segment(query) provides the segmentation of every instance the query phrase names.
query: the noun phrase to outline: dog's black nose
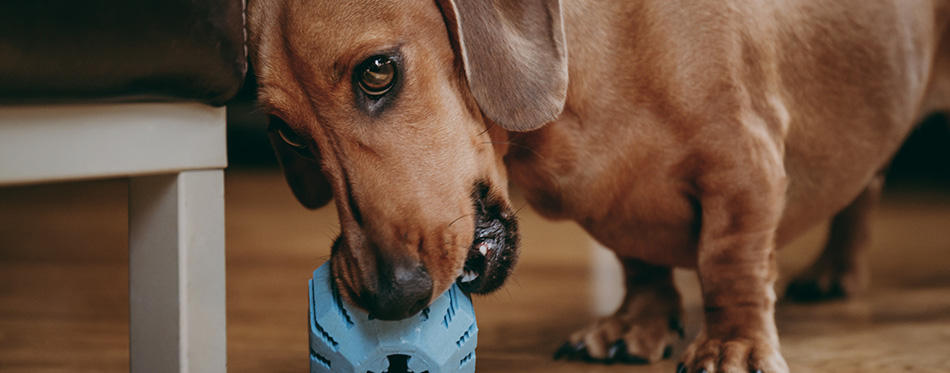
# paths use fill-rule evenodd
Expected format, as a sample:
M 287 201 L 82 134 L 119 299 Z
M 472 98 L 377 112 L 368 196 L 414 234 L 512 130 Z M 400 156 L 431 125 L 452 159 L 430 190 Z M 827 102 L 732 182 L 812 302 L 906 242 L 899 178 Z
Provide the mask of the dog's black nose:
M 367 306 L 371 316 L 383 320 L 399 320 L 407 318 L 417 313 L 427 306 L 431 300 L 433 288 L 433 282 L 426 269 L 416 260 L 401 260 L 380 265 L 378 291 L 372 298 Z

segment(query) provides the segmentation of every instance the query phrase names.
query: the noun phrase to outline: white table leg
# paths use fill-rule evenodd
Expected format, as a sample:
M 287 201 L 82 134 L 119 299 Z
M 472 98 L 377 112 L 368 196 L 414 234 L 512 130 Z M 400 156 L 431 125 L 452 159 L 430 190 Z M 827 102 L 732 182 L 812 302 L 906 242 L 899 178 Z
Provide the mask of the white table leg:
M 223 170 L 217 169 L 180 172 L 173 174 L 130 178 L 129 190 L 130 290 L 130 336 L 132 372 L 226 372 L 226 326 L 224 236 L 224 211 Z

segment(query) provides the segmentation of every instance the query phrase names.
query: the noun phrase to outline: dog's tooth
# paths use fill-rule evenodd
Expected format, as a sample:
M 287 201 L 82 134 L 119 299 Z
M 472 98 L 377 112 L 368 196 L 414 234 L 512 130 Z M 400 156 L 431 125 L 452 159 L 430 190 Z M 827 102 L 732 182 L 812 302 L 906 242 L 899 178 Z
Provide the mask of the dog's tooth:
M 464 275 L 461 280 L 462 283 L 467 283 L 475 280 L 478 276 L 478 274 L 474 272 L 469 270 L 464 270 Z
M 485 242 L 487 243 L 481 243 L 478 248 L 479 252 L 484 256 L 487 256 L 488 254 L 490 243 Z

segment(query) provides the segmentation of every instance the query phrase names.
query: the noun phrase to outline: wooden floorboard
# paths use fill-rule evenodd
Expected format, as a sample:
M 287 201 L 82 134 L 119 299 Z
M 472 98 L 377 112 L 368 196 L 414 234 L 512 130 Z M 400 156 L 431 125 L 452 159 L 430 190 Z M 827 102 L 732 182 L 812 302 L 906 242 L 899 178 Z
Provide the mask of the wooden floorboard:
M 123 179 L 0 189 L 0 372 L 108 372 L 128 370 L 127 191 Z M 783 352 L 794 372 L 950 372 L 950 196 L 944 193 L 906 191 L 888 194 L 874 221 L 875 243 L 872 252 L 873 283 L 869 293 L 852 301 L 813 305 L 780 304 L 777 313 Z M 239 171 L 228 171 L 226 182 L 227 245 L 228 367 L 233 372 L 298 372 L 307 371 L 307 278 L 329 255 L 329 244 L 339 229 L 332 207 L 312 212 L 298 206 L 278 173 L 271 171 Z M 523 255 L 512 281 L 499 293 L 475 299 L 479 328 L 478 372 L 673 372 L 673 360 L 650 366 L 606 366 L 551 361 L 551 355 L 569 333 L 591 321 L 597 310 L 592 290 L 593 243 L 575 224 L 543 221 L 528 208 L 522 210 Z M 816 228 L 778 254 L 784 280 L 807 265 L 822 242 L 822 228 Z M 696 335 L 700 326 L 698 285 L 692 272 L 676 272 L 688 311 L 687 335 Z M 689 341 L 680 342 L 674 355 L 681 353 Z

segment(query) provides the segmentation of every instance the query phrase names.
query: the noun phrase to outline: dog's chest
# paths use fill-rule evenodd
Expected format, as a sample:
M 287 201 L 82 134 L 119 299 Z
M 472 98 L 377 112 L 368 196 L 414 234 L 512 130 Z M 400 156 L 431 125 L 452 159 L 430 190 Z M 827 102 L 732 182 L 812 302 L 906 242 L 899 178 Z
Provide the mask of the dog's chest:
M 659 264 L 693 266 L 695 262 L 695 248 L 699 230 L 698 205 L 690 198 L 685 187 L 687 181 L 676 177 L 675 169 L 683 155 L 671 150 L 675 148 L 659 142 L 644 141 L 621 132 L 603 132 L 599 135 L 592 135 L 568 123 L 554 123 L 538 131 L 514 136 L 512 140 L 516 144 L 505 158 L 510 180 L 522 190 L 532 207 L 548 218 L 574 220 L 587 230 L 593 237 L 622 256 L 642 259 Z

